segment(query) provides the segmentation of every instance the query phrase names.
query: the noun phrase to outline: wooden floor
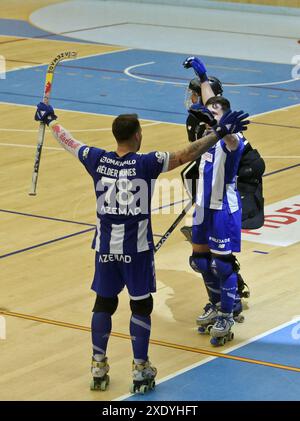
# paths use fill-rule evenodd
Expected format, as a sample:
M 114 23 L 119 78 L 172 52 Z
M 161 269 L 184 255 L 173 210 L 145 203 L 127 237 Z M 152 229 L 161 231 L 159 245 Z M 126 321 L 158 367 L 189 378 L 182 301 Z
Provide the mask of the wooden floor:
M 89 290 L 93 271 L 93 255 L 90 244 L 93 232 L 89 231 L 90 226 L 11 213 L 0 212 L 1 255 L 84 231 L 80 234 L 0 259 L 1 269 L 0 287 L 1 293 L 0 307 L 5 313 L 14 313 L 7 316 L 7 339 L 0 342 L 0 400 L 111 400 L 127 392 L 130 381 L 131 347 L 128 332 L 129 309 L 126 292 L 121 294 L 119 308 L 113 320 L 113 332 L 108 351 L 111 367 L 111 385 L 109 391 L 102 394 L 89 392 L 91 349 L 89 327 L 94 294 Z M 0 208 L 5 210 L 91 224 L 95 222 L 93 184 L 84 169 L 73 157 L 61 150 L 48 133 L 46 138 L 39 178 L 38 196 L 28 197 L 36 140 L 36 124 L 33 120 L 34 107 L 0 104 L 0 173 L 1 179 Z M 156 256 L 158 291 L 155 297 L 152 338 L 158 342 L 151 345 L 150 356 L 157 366 L 161 378 L 207 357 L 191 351 L 186 347 L 211 350 L 207 337 L 198 337 L 194 325 L 195 318 L 207 300 L 202 281 L 188 266 L 190 247 L 177 229 Z M 257 247 L 256 243 L 244 242 L 240 260 L 244 277 L 251 288 L 252 295 L 249 301 L 249 310 L 245 311 L 246 323 L 235 327 L 236 338 L 233 344 L 237 344 L 289 320 L 299 312 L 299 275 L 295 261 L 299 258 L 300 244 L 285 248 L 264 245 L 264 250 L 272 252 L 267 255 L 252 253 Z M 299 129 L 252 124 L 247 136 L 251 142 L 266 157 L 267 173 L 299 163 Z M 87 144 L 113 149 L 114 143 L 110 130 L 112 117 L 58 111 L 61 123 Z M 175 150 L 186 141 L 185 128 L 179 125 L 165 124 L 150 125 L 147 121 L 143 122 L 144 145 L 143 151 L 157 150 Z M 43 49 L 44 41 L 28 40 L 9 44 L 6 53 L 10 59 L 21 61 L 8 64 L 12 68 L 34 62 L 48 62 L 57 47 L 57 41 L 47 42 L 47 50 Z M 299 168 L 294 169 L 265 178 L 264 185 L 265 201 L 269 204 L 299 194 Z M 300 105 L 287 110 L 274 112 L 255 118 L 253 122 L 274 123 L 284 126 L 299 126 Z M 111 47 L 68 43 L 58 49 L 73 48 L 80 51 L 81 56 L 108 51 Z M 40 1 L 29 1 L 17 12 L 11 4 L 20 6 L 23 2 L 9 1 L 7 5 L 10 15 L 24 20 L 31 6 L 35 8 Z M 174 219 L 175 214 L 153 216 L 154 233 L 162 234 Z M 178 350 L 164 345 L 163 341 L 181 345 Z M 104 131 L 75 132 L 95 128 L 108 128 Z M 178 170 L 168 174 L 168 178 L 178 177 Z M 8 131 L 3 129 L 16 129 L 24 131 Z

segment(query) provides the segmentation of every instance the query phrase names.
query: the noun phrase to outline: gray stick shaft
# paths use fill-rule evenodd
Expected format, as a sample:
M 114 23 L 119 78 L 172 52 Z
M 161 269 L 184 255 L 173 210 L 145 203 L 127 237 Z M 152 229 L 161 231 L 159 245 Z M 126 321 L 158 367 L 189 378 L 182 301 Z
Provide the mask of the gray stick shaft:
M 155 246 L 155 253 L 159 250 L 168 238 L 178 225 L 193 205 L 193 200 L 192 200 L 188 202 L 188 203 L 182 211 L 181 213 L 176 219 L 170 227 L 163 236 L 158 242 Z
M 38 136 L 37 147 L 35 157 L 34 166 L 33 170 L 31 188 L 29 194 L 30 195 L 36 195 L 36 190 L 37 186 L 38 176 L 39 169 L 41 157 L 45 134 L 45 124 L 41 122 L 39 127 Z

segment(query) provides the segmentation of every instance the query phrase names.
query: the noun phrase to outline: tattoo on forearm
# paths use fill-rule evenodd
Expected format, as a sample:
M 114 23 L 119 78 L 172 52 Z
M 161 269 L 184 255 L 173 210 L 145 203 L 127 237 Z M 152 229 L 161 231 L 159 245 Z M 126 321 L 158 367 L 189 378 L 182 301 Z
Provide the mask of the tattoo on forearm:
M 202 154 L 206 152 L 210 147 L 217 143 L 218 139 L 214 132 L 192 143 L 188 146 L 182 150 L 175 152 L 169 153 L 169 171 L 183 164 L 196 159 Z

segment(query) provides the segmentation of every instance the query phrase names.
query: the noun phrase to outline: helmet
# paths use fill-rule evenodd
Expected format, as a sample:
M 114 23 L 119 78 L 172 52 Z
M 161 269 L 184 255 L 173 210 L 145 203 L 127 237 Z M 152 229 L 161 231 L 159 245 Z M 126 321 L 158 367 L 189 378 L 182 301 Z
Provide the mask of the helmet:
M 213 76 L 209 76 L 208 79 L 210 85 L 213 91 L 216 96 L 221 95 L 222 95 L 223 91 L 223 89 L 221 81 L 217 78 Z M 189 83 L 188 89 L 195 92 L 200 96 L 201 96 L 201 83 L 199 79 L 200 78 L 193 78 Z
M 211 87 L 213 91 L 216 96 L 222 96 L 223 92 L 223 87 L 221 81 L 217 78 L 213 76 L 209 76 L 208 79 Z
M 192 92 L 195 92 L 198 96 L 198 102 L 202 102 L 201 99 L 201 83 L 199 79 L 200 78 L 195 78 L 190 81 L 185 94 L 185 100 L 184 102 L 187 109 L 189 109 L 194 102 L 191 99 Z M 216 96 L 221 95 L 222 95 L 223 91 L 222 82 L 217 78 L 209 75 L 208 80 L 210 85 L 213 91 Z

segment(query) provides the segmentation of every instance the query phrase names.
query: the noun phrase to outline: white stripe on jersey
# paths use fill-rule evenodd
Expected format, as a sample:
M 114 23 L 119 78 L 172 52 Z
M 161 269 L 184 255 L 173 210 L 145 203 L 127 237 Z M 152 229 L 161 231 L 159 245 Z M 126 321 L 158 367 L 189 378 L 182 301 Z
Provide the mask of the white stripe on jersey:
M 222 210 L 223 204 L 224 183 L 225 175 L 225 163 L 227 155 L 222 148 L 220 142 L 217 142 L 215 149 L 215 153 L 213 165 L 213 171 L 211 196 L 210 201 L 209 208 L 213 209 Z
M 149 246 L 147 237 L 148 229 L 148 220 L 146 219 L 141 221 L 138 224 L 137 244 L 137 252 L 142 252 L 148 250 L 149 250 Z
M 97 217 L 96 228 L 97 233 L 95 241 L 95 249 L 98 253 L 100 250 L 100 241 L 101 225 L 100 218 Z
M 235 188 L 235 183 L 230 183 L 232 184 L 226 184 L 226 194 L 228 203 L 231 213 L 237 212 L 236 211 L 239 209 L 239 205 L 237 195 Z
M 199 165 L 199 176 L 197 193 L 196 198 L 196 202 L 198 206 L 204 206 L 204 171 L 205 161 L 203 154 Z
M 207 152 L 202 155 L 199 167 L 199 180 L 196 201 L 197 205 L 201 207 L 217 210 L 222 210 L 227 202 L 231 213 L 233 213 L 239 209 L 238 193 L 236 189 L 236 176 L 232 178 L 232 183 L 225 184 L 227 173 L 231 168 L 227 165 L 231 165 L 231 152 L 226 153 L 222 146 L 221 141 L 219 141 L 216 145 Z
M 109 245 L 110 249 L 109 253 L 112 254 L 123 254 L 123 248 L 125 232 L 125 225 L 123 224 L 112 224 L 111 227 L 112 227 L 111 234 L 110 243 Z

